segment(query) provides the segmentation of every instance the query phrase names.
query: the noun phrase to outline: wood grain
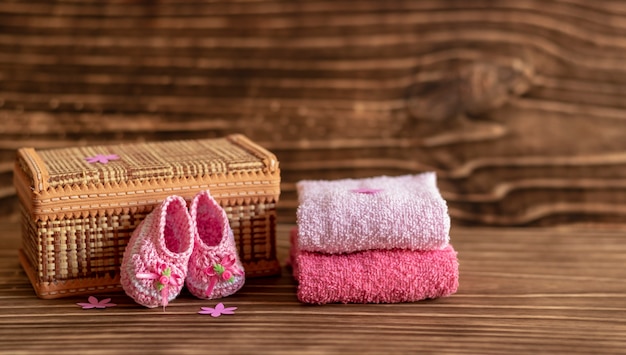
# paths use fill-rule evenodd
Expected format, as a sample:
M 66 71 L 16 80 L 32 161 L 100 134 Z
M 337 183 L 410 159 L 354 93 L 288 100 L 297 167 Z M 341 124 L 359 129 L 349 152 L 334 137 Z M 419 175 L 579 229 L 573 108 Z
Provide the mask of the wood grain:
M 306 306 L 296 300 L 296 286 L 285 267 L 282 277 L 249 280 L 240 292 L 222 300 L 226 305 L 239 307 L 235 315 L 215 318 L 195 314 L 201 307 L 214 305 L 217 301 L 201 301 L 186 293 L 170 303 L 165 314 L 159 309 L 144 309 L 122 293 L 108 294 L 118 306 L 103 310 L 82 310 L 74 303 L 86 301 L 82 297 L 54 300 L 38 300 L 16 258 L 19 245 L 19 224 L 3 222 L 0 226 L 0 285 L 0 353 L 93 354 L 127 353 L 226 354 L 329 354 L 333 353 L 366 354 L 395 353 L 483 354 L 524 353 L 613 354 L 622 353 L 626 347 L 626 289 L 625 278 L 626 248 L 623 242 L 623 230 L 578 230 L 571 228 L 547 229 L 482 229 L 453 228 L 452 239 L 461 264 L 459 292 L 448 298 L 412 303 L 389 305 L 344 305 Z M 289 225 L 278 225 L 278 243 L 281 260 L 287 256 Z
M 294 187 L 297 180 L 395 175 L 435 170 L 455 224 L 517 226 L 574 223 L 623 223 L 626 213 L 626 189 L 622 181 L 626 176 L 626 70 L 626 9 L 620 2 L 572 0 L 470 1 L 331 1 L 285 2 L 268 0 L 225 2 L 122 1 L 34 1 L 0 2 L 0 215 L 15 215 L 17 199 L 10 178 L 15 149 L 22 146 L 48 147 L 181 138 L 214 137 L 236 132 L 246 134 L 278 155 L 283 173 L 282 200 L 278 207 L 280 222 L 294 223 L 297 201 Z

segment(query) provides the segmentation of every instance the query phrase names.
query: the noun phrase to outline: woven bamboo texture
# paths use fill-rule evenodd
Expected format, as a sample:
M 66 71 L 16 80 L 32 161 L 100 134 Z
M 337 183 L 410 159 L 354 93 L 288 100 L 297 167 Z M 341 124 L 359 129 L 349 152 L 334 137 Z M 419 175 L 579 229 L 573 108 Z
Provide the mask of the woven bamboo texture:
M 199 191 L 208 189 L 226 211 L 248 276 L 274 275 L 280 272 L 275 249 L 276 204 L 280 193 L 280 173 L 276 156 L 241 135 L 230 135 L 225 138 L 56 149 L 38 151 L 27 148 L 19 150 L 15 173 L 15 181 L 22 208 L 23 241 L 20 256 L 23 265 L 38 295 L 43 298 L 54 298 L 74 294 L 90 293 L 120 288 L 118 281 L 118 270 L 124 250 L 132 232 L 148 213 L 165 197 L 175 194 L 190 200 Z M 87 158 L 99 155 L 117 155 L 119 159 L 103 163 L 88 163 Z

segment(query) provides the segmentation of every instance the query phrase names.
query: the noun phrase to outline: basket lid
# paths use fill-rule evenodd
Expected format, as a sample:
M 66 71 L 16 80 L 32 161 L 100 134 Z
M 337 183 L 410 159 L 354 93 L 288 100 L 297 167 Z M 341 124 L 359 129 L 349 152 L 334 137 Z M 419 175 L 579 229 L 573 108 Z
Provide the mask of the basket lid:
M 128 206 L 135 204 L 140 193 L 142 203 L 147 204 L 168 194 L 181 193 L 207 188 L 223 199 L 239 202 L 253 198 L 259 201 L 274 201 L 279 192 L 280 174 L 276 156 L 239 133 L 221 138 L 135 143 L 36 150 L 32 148 L 22 148 L 18 150 L 15 180 L 18 193 L 34 209 L 33 213 L 55 213 L 59 211 L 76 211 L 89 209 L 96 204 L 101 208 L 103 198 L 113 199 L 109 205 Z

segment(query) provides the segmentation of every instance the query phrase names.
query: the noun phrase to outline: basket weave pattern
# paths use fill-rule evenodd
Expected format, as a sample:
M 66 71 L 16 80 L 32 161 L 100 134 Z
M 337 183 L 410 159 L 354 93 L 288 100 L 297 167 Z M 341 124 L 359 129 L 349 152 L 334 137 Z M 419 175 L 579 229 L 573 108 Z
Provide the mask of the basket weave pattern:
M 23 226 L 23 246 L 21 252 L 21 260 L 38 295 L 44 299 L 119 288 L 118 275 L 124 249 L 133 231 L 148 213 L 167 196 L 175 194 L 190 200 L 199 191 L 207 188 L 226 211 L 248 276 L 272 275 L 281 272 L 275 253 L 275 207 L 280 191 L 280 173 L 277 160 L 272 154 L 240 135 L 234 135 L 219 139 L 130 144 L 113 146 L 82 147 L 36 151 L 28 148 L 19 150 L 15 173 L 15 183 L 22 206 Z M 104 163 L 89 164 L 84 158 L 99 155 L 115 154 L 121 158 Z

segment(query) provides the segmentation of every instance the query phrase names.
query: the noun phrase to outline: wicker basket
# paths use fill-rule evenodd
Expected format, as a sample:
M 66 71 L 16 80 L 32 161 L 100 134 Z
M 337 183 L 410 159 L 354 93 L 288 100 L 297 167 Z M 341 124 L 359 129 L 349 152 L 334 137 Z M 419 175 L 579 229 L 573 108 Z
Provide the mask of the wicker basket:
M 275 245 L 276 204 L 280 193 L 280 172 L 277 159 L 273 154 L 241 135 L 231 135 L 220 139 L 159 142 L 42 150 L 23 148 L 18 151 L 14 175 L 14 182 L 19 196 L 23 219 L 23 237 L 20 260 L 38 296 L 42 298 L 54 298 L 122 289 L 119 283 L 119 269 L 124 250 L 133 230 L 154 207 L 169 195 L 179 195 L 190 201 L 199 190 L 208 189 L 227 213 L 248 277 L 280 274 Z

